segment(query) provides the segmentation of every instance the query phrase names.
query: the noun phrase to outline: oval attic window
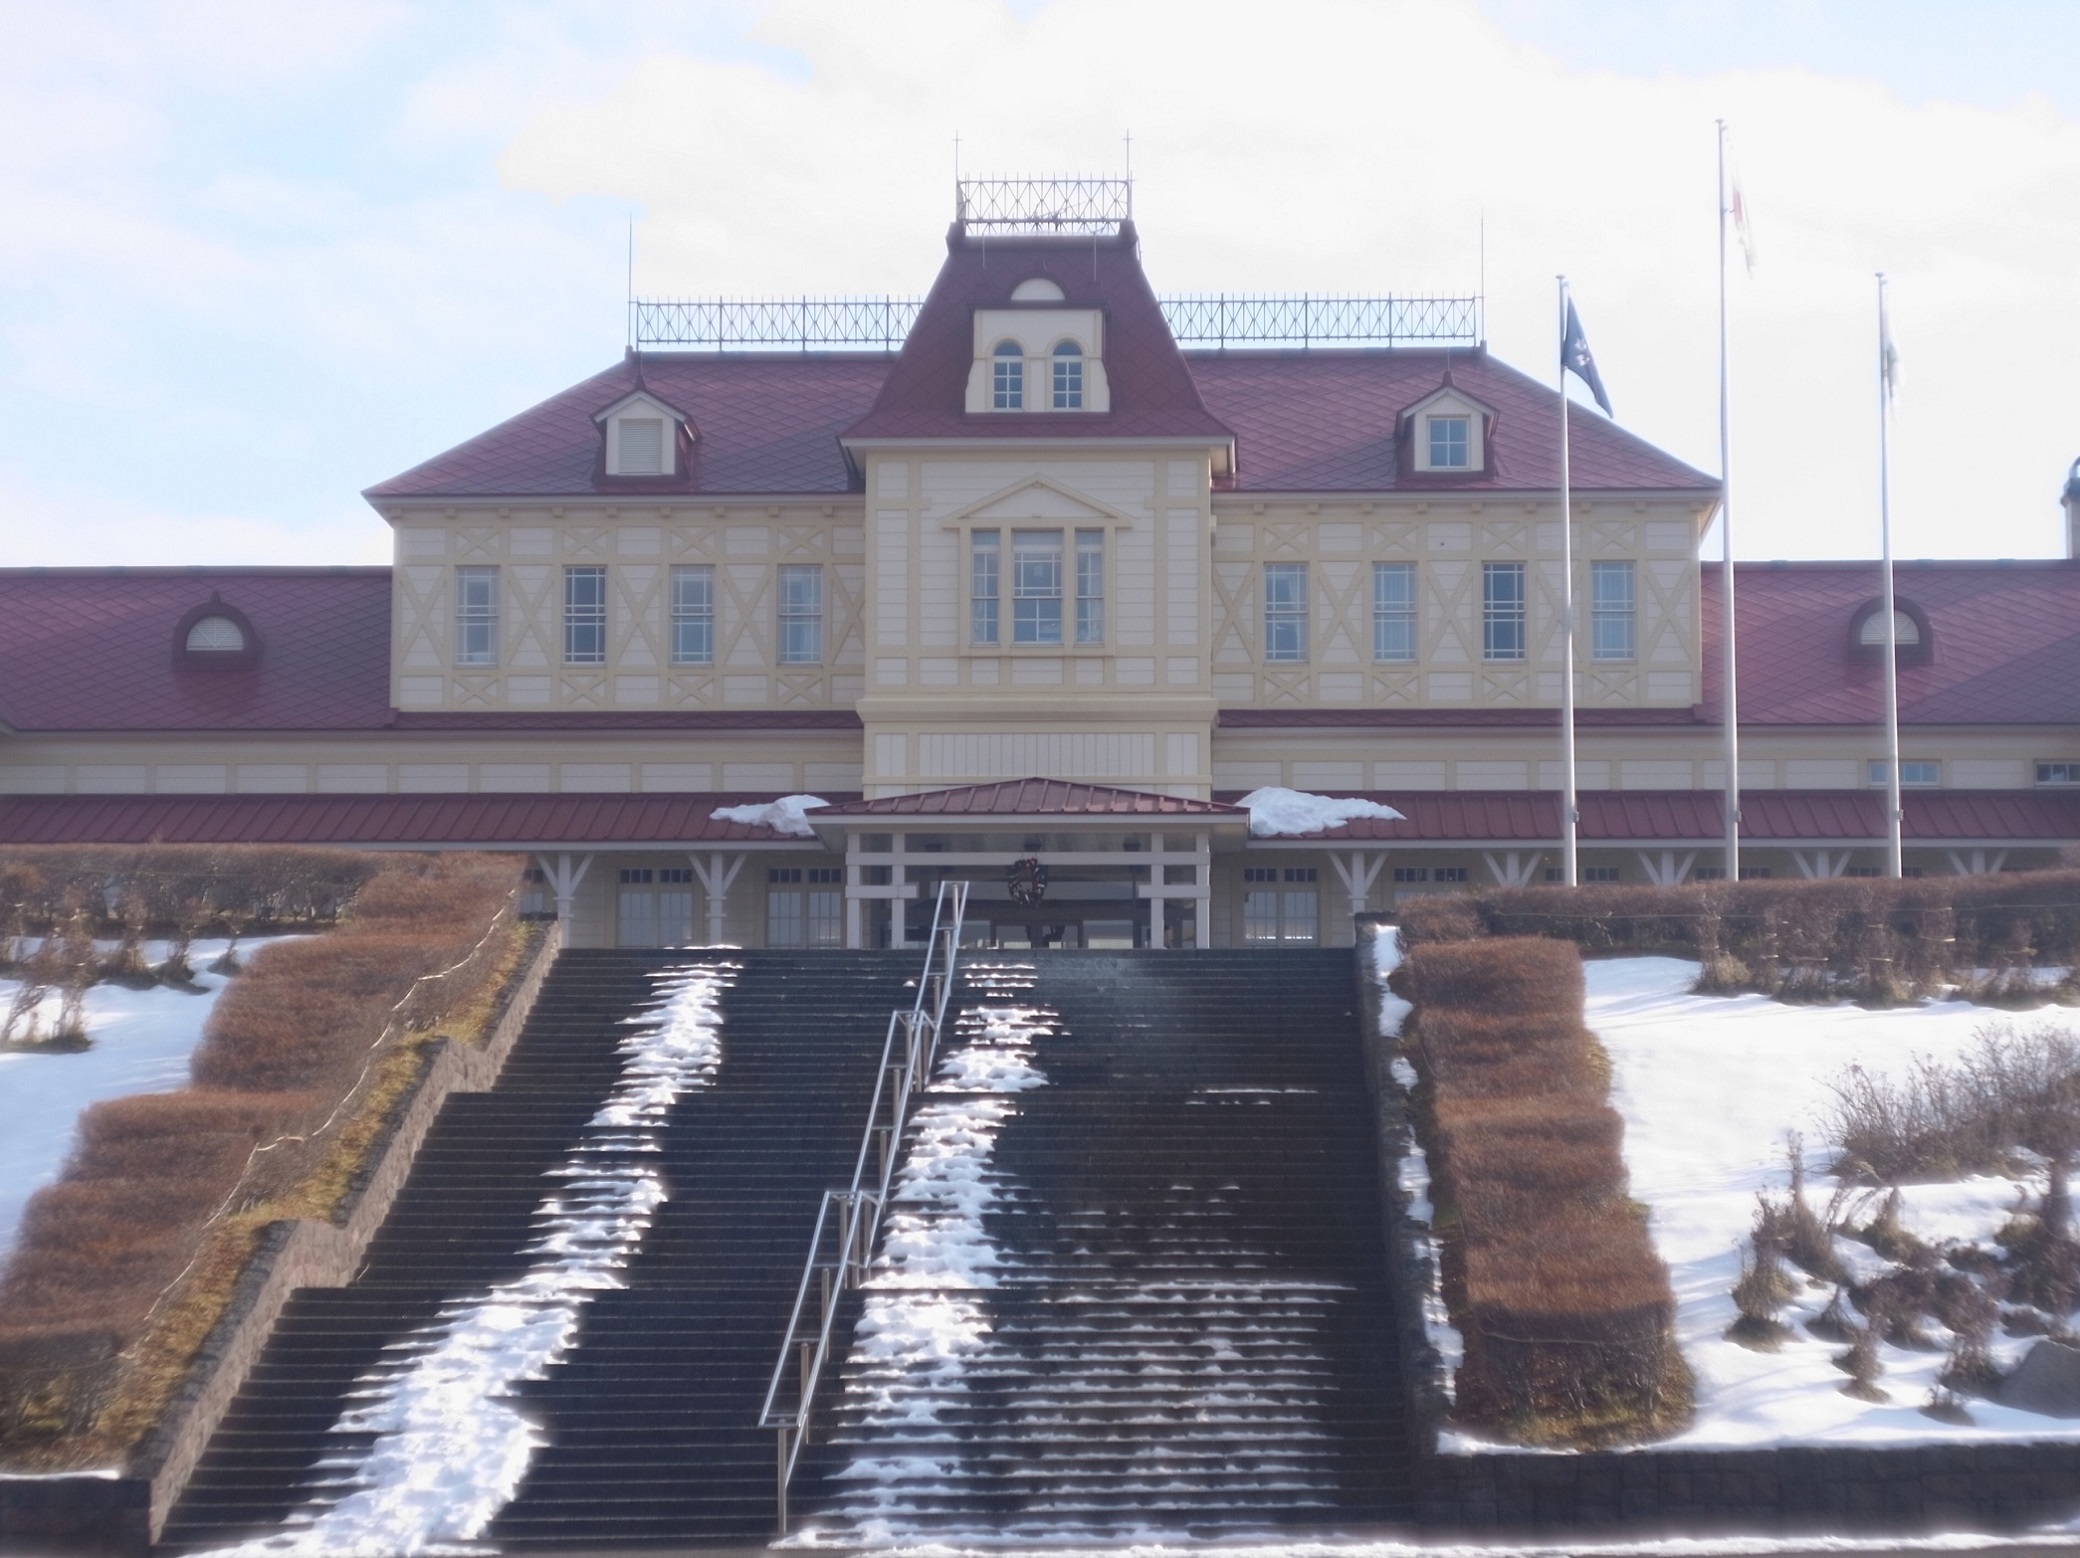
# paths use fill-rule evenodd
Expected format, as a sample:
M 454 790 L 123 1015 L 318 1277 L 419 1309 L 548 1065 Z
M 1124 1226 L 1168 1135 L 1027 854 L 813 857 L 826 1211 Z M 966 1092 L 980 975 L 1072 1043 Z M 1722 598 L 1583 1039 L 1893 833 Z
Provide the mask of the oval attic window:
M 198 619 L 189 629 L 184 641 L 187 652 L 203 654 L 224 653 L 243 653 L 248 647 L 245 634 L 237 622 L 224 615 L 209 615 Z

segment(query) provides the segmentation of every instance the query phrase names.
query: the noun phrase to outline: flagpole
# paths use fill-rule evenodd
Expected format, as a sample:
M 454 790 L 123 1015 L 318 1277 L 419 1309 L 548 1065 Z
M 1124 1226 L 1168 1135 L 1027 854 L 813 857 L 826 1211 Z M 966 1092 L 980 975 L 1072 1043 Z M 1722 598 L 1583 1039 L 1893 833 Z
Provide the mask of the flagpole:
M 1880 487 L 1882 606 L 1885 621 L 1884 652 L 1885 725 L 1887 774 L 1887 876 L 1897 879 L 1903 875 L 1902 817 L 1897 662 L 1897 622 L 1889 499 L 1890 478 L 1889 425 L 1892 395 L 1892 356 L 1886 300 L 1887 281 L 1884 273 L 1877 273 L 1879 343 Z
M 1722 572 L 1720 582 L 1721 603 L 1724 796 L 1724 871 L 1727 882 L 1739 881 L 1740 792 L 1734 556 L 1731 528 L 1730 414 L 1727 284 L 1727 214 L 1726 121 L 1718 120 L 1718 243 L 1719 423 L 1721 483 Z
M 1561 559 L 1562 721 L 1562 770 L 1563 882 L 1570 887 L 1578 886 L 1578 814 L 1576 772 L 1575 694 L 1575 634 L 1572 589 L 1572 533 L 1566 352 L 1568 333 L 1568 290 L 1565 275 L 1557 277 L 1559 336 L 1563 349 L 1559 355 L 1559 472 Z

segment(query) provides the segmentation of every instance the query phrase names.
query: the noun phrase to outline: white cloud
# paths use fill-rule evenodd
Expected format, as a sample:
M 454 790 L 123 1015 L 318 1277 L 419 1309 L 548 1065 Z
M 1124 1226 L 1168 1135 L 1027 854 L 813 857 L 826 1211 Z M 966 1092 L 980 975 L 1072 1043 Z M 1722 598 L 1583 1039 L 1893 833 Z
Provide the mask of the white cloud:
M 547 107 L 507 149 L 500 172 L 513 187 L 641 204 L 639 290 L 688 294 L 923 290 L 949 209 L 950 137 L 958 127 L 971 171 L 1113 170 L 1133 129 L 1138 216 L 1158 288 L 1470 290 L 1486 215 L 1490 337 L 1501 355 L 1542 374 L 1552 353 L 1552 274 L 1566 269 L 1625 423 L 1698 465 L 1716 469 L 1712 192 L 1715 115 L 1736 123 L 1751 201 L 1769 237 L 1764 271 L 1734 293 L 1739 521 L 1744 555 L 1854 555 L 1875 549 L 1873 270 L 1892 274 L 1897 335 L 1912 377 L 1896 440 L 1896 517 L 1903 554 L 2045 553 L 2058 546 L 2056 487 L 2080 437 L 2080 394 L 2066 365 L 2080 353 L 2080 297 L 2068 280 L 2080 239 L 2080 128 L 2038 101 L 2010 111 L 1903 104 L 1876 84 L 1791 70 L 1651 80 L 1575 71 L 1518 44 L 1457 0 L 1145 3 L 1068 0 L 1030 10 L 939 0 L 893 8 L 794 0 L 767 13 L 757 37 L 806 61 L 793 75 L 755 62 L 653 54 L 601 98 Z

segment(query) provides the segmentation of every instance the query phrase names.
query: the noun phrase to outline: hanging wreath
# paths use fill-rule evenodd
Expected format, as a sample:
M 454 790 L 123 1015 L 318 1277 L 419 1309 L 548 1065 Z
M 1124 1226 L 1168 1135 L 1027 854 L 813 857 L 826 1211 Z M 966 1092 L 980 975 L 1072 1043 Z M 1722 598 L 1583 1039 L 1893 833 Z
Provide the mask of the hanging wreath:
M 1007 883 L 1010 896 L 1018 905 L 1030 907 L 1038 904 L 1045 898 L 1048 882 L 1048 871 L 1045 865 L 1035 857 L 1026 857 L 1013 862 L 1007 871 Z

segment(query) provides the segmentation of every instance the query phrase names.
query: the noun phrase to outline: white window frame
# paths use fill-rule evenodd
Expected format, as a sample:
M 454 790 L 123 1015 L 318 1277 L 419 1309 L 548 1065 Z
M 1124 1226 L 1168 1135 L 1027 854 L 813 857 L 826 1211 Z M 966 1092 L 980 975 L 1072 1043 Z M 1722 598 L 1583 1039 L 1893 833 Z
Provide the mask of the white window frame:
M 608 636 L 608 587 L 607 568 L 603 565 L 568 565 L 563 569 L 564 592 L 564 663 L 572 665 L 597 665 L 606 663 Z M 587 583 L 597 585 L 596 599 L 585 599 L 586 591 L 579 587 Z
M 1262 574 L 1263 602 L 1263 652 L 1266 663 L 1306 663 L 1309 657 L 1309 572 L 1307 563 L 1264 563 Z
M 2033 760 L 2033 766 L 2036 785 L 2059 787 L 2080 785 L 2080 760 Z
M 1102 528 L 1080 528 L 1074 531 L 1075 585 L 1075 641 L 1080 646 L 1088 647 L 1104 643 L 1105 587 L 1105 535 Z
M 1054 346 L 1050 360 L 1051 380 L 1050 406 L 1054 412 L 1084 410 L 1084 370 L 1082 349 L 1076 341 L 1064 339 Z
M 1415 562 L 1381 562 L 1374 563 L 1373 658 L 1378 663 L 1413 663 L 1419 658 L 1417 572 Z M 1389 580 L 1405 582 L 1405 591 L 1387 589 Z
M 455 609 L 455 663 L 459 666 L 489 666 L 498 664 L 499 581 L 500 571 L 497 566 L 463 566 L 456 569 Z M 482 586 L 481 592 L 473 592 L 472 586 Z
M 1019 646 L 1061 646 L 1064 641 L 1063 603 L 1064 533 L 1059 529 L 1013 529 L 1012 534 L 1012 642 Z
M 1482 564 L 1483 660 L 1489 663 L 1524 663 L 1528 648 L 1527 571 L 1524 562 L 1490 561 Z M 1513 581 L 1513 597 L 1505 600 L 1495 587 L 1503 580 Z
M 1019 412 L 1025 410 L 1026 366 L 1023 346 L 1015 340 L 1004 340 L 993 348 L 991 356 L 991 408 L 997 412 Z
M 1591 659 L 1603 662 L 1630 662 L 1637 657 L 1637 590 L 1636 565 L 1630 560 L 1597 560 L 1591 562 Z
M 712 665 L 715 658 L 715 570 L 712 564 L 675 565 L 671 571 L 671 663 L 675 665 Z
M 970 645 L 976 647 L 997 647 L 1001 641 L 1002 571 L 1001 532 L 995 528 L 978 528 L 969 532 L 970 572 Z
M 1465 471 L 1472 469 L 1473 431 L 1471 414 L 1463 412 L 1441 412 L 1424 416 L 1426 454 L 1425 469 L 1437 471 Z
M 776 659 L 780 665 L 822 665 L 824 657 L 823 567 L 817 564 L 786 564 L 779 567 L 776 578 Z
M 1940 788 L 1942 781 L 1940 760 L 1908 757 L 1902 757 L 1900 763 L 1900 788 Z M 1867 782 L 1871 787 L 1886 787 L 1888 780 L 1889 763 L 1883 759 L 1869 759 L 1866 764 Z

